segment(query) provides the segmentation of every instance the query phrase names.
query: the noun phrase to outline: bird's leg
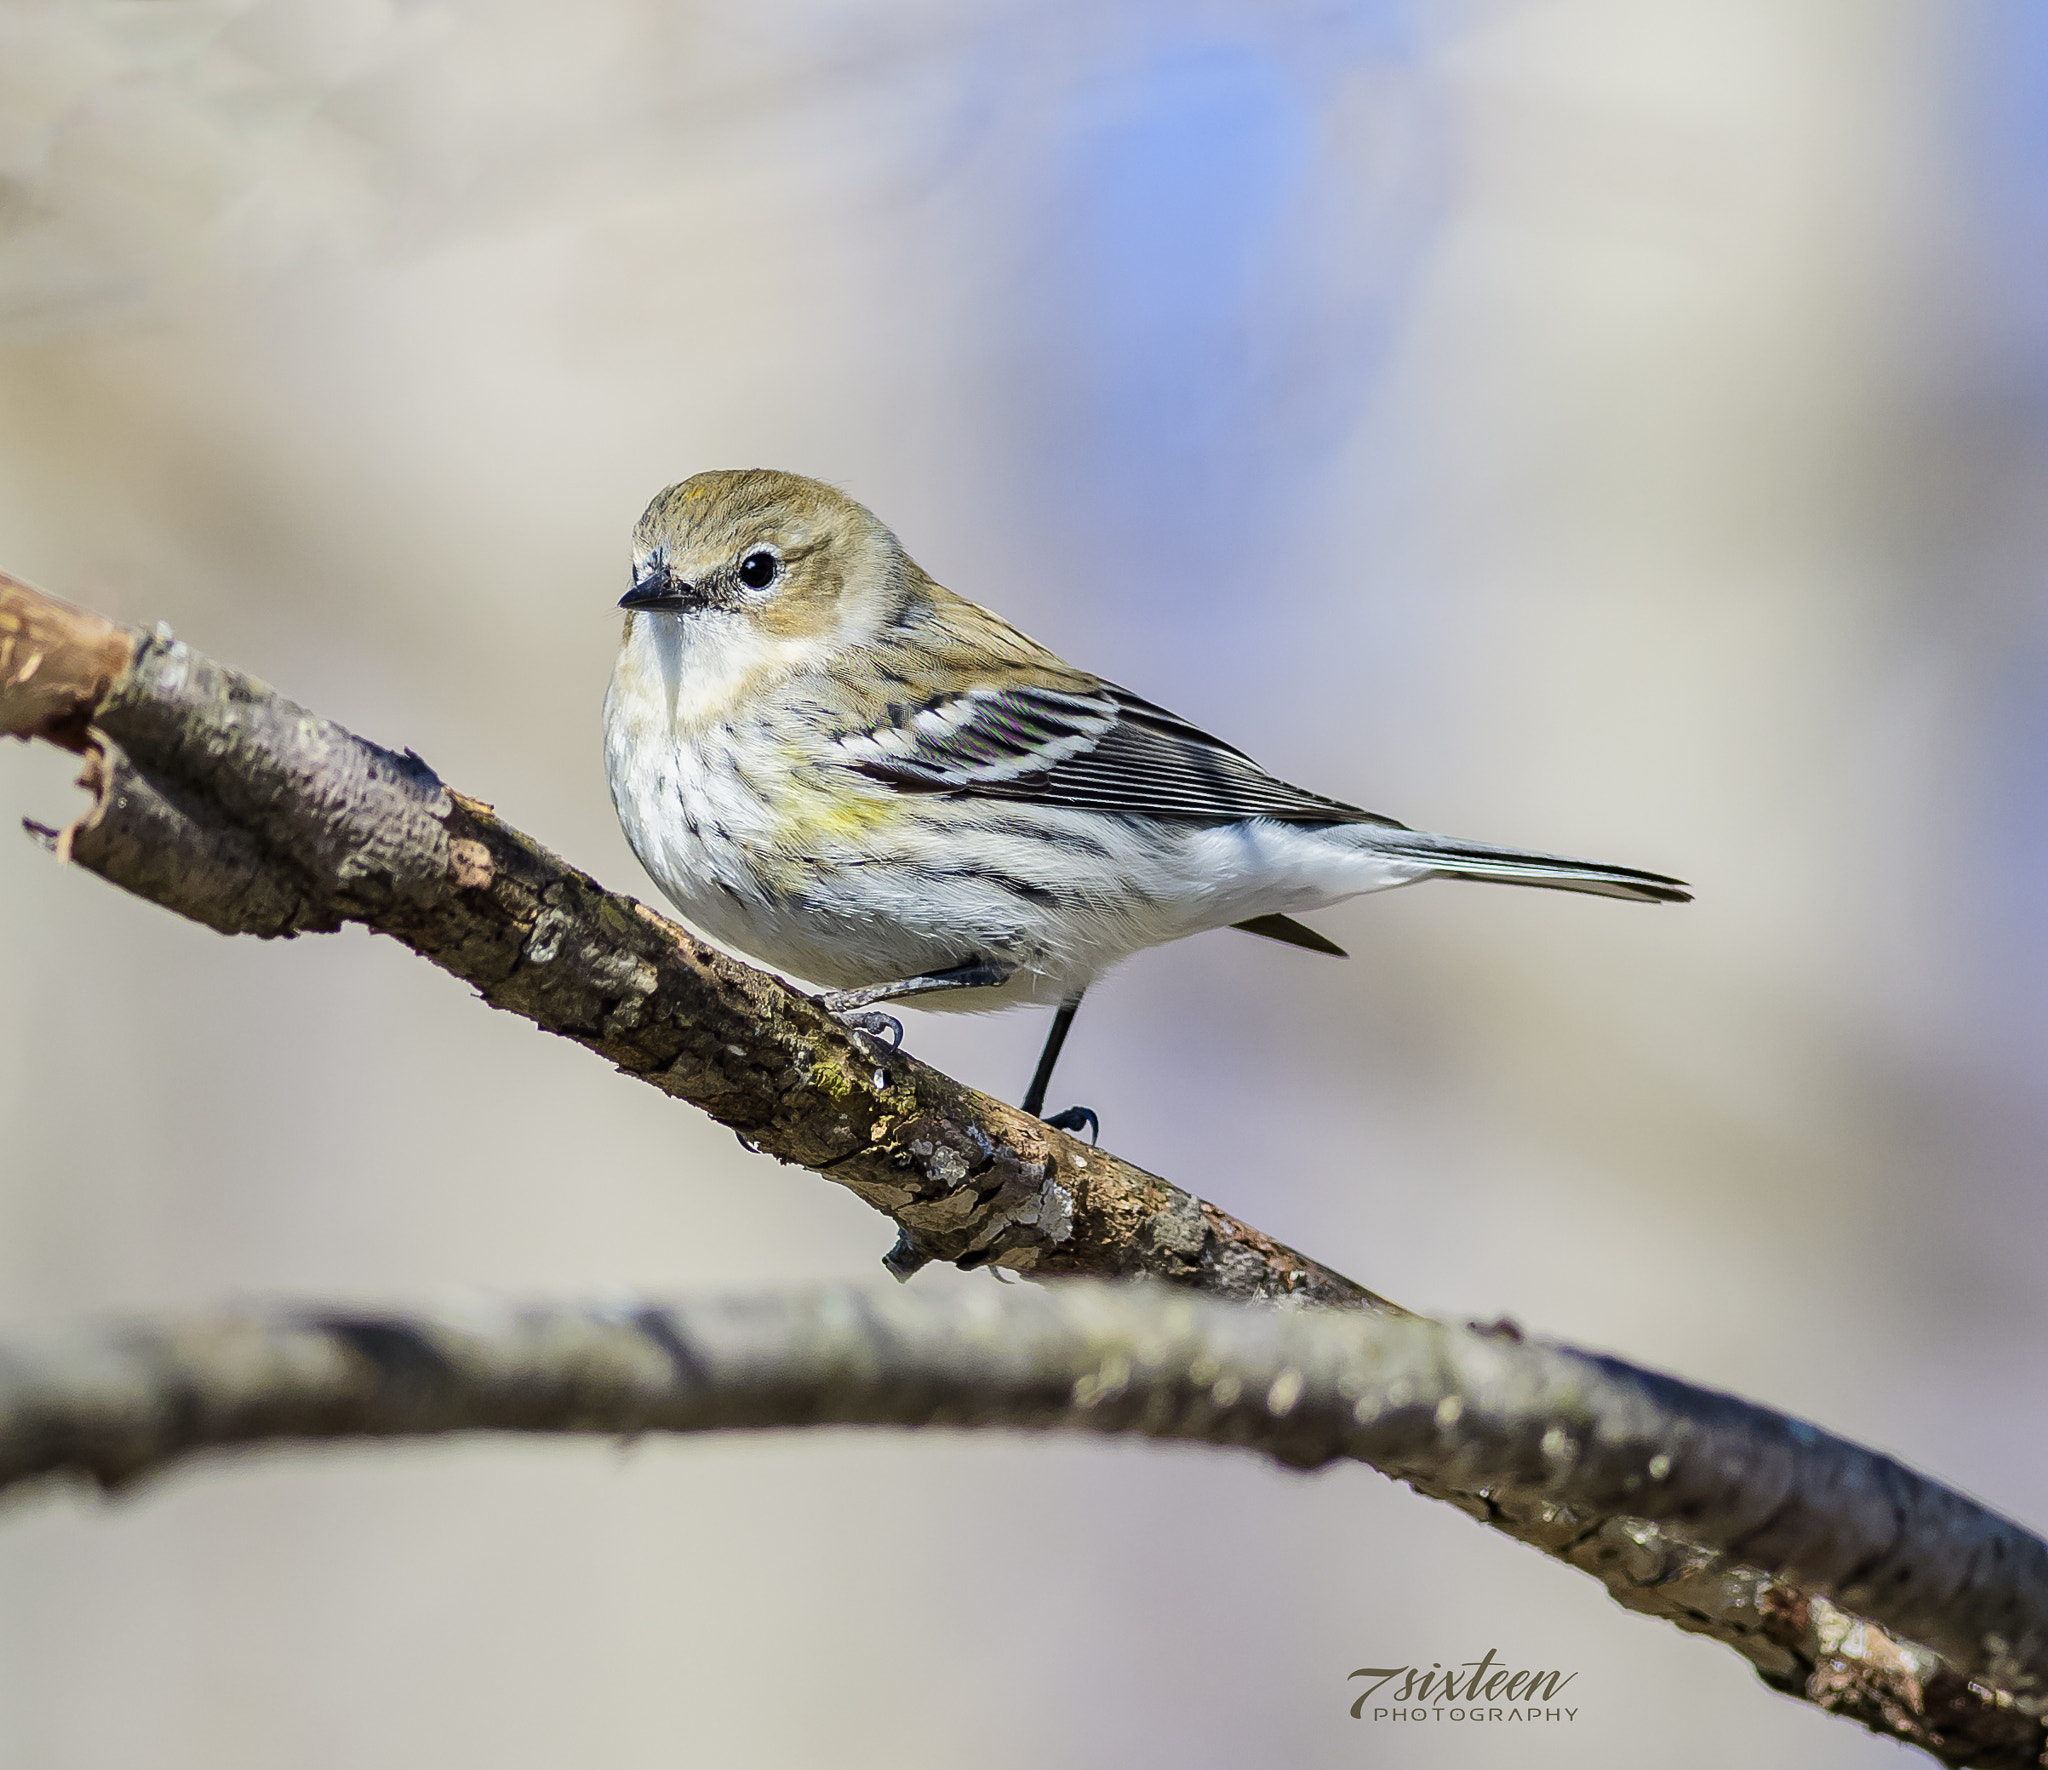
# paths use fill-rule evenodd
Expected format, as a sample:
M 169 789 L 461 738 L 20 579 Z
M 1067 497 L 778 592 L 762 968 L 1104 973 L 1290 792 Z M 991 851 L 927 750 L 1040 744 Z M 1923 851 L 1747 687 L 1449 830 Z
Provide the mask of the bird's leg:
M 1058 1007 L 1022 1105 L 1022 1110 L 1035 1117 L 1041 1116 L 1050 1080 L 1076 1013 L 1081 998 L 1078 994 Z
M 1041 1116 L 1050 1081 L 1082 997 L 1079 991 L 1058 1008 L 1021 1108 L 1033 1116 Z M 1093 1111 L 1084 1107 L 1073 1107 L 1044 1120 L 1052 1128 L 1073 1131 L 1089 1128 L 1092 1142 L 1099 1138 L 1099 1122 Z
M 819 999 L 831 1014 L 853 1029 L 891 1038 L 892 1049 L 901 1049 L 903 1034 L 902 1023 L 892 1015 L 866 1012 L 875 1003 L 946 990 L 1000 986 L 1014 973 L 1014 967 L 980 960 L 971 960 L 947 969 L 857 989 L 824 992 Z
M 939 971 L 857 989 L 828 991 L 818 999 L 836 1016 L 870 1007 L 876 1003 L 914 995 L 958 989 L 1000 986 L 1014 974 L 1015 967 L 976 959 Z

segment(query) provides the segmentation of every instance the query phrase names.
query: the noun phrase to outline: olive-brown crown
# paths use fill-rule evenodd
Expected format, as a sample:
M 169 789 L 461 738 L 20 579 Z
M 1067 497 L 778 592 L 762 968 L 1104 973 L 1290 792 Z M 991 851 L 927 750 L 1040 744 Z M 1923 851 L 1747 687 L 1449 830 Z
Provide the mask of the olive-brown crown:
M 772 630 L 797 633 L 839 626 L 850 611 L 842 607 L 851 594 L 874 615 L 917 573 L 893 533 L 872 512 L 831 485 L 771 468 L 702 472 L 655 495 L 635 531 L 635 582 L 661 585 L 693 607 L 746 611 Z

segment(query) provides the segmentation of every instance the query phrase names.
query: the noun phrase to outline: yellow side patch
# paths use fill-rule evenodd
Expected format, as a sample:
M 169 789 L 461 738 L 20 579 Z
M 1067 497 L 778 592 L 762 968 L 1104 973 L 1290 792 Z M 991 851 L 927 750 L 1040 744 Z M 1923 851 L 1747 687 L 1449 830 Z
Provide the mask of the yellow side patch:
M 777 833 L 792 846 L 809 847 L 822 843 L 856 841 L 869 837 L 901 821 L 908 809 L 893 796 L 857 790 L 849 793 L 830 792 L 812 784 L 791 782 L 794 790 L 777 807 Z
M 865 847 L 878 835 L 910 817 L 913 808 L 899 795 L 870 787 L 856 777 L 850 779 L 835 769 L 820 770 L 800 749 L 789 745 L 782 750 L 783 766 L 767 795 L 772 805 L 776 846 L 787 855 L 817 855 L 834 848 Z

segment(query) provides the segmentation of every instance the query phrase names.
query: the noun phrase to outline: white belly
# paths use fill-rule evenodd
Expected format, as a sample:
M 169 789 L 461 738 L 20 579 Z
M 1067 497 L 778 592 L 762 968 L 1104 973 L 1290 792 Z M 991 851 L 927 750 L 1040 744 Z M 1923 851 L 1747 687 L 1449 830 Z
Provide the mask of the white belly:
M 980 960 L 1016 967 L 1004 987 L 927 996 L 919 1006 L 968 1011 L 1068 1000 L 1116 962 L 1145 947 L 1268 913 L 1299 913 L 1422 877 L 1423 867 L 1372 853 L 1369 829 L 1248 821 L 1231 825 L 1110 817 L 1040 806 L 901 793 L 836 766 L 805 762 L 829 745 L 780 744 L 757 726 L 676 717 L 660 673 L 633 666 L 629 645 L 606 700 L 607 768 L 616 809 L 635 854 L 688 922 L 716 941 L 804 979 L 836 989 L 887 983 Z

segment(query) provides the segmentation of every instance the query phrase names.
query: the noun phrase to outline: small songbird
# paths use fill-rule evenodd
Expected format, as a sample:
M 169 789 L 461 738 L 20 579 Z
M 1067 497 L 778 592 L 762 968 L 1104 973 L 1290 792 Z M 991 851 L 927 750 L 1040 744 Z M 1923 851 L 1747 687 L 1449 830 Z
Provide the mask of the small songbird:
M 1137 950 L 1226 925 L 1341 957 L 1341 949 L 1291 918 L 1356 896 L 1434 877 L 1517 883 L 1655 902 L 1689 900 L 1683 883 L 1656 873 L 1480 845 L 1427 833 L 1279 781 L 1240 752 L 1157 705 L 1060 659 L 995 615 L 934 582 L 871 511 L 830 486 L 783 471 L 704 472 L 655 496 L 637 525 L 624 635 L 605 703 L 606 761 L 613 800 L 634 853 L 685 917 L 714 939 L 829 988 L 827 1006 L 873 1031 L 901 1025 L 861 1010 L 904 996 L 925 1007 L 981 1010 L 1035 1002 L 1059 1010 L 1024 1105 L 1040 1113 L 1053 1065 L 1084 990 L 1109 967 Z M 1079 1107 L 1048 1122 L 1076 1129 L 1095 1120 Z

